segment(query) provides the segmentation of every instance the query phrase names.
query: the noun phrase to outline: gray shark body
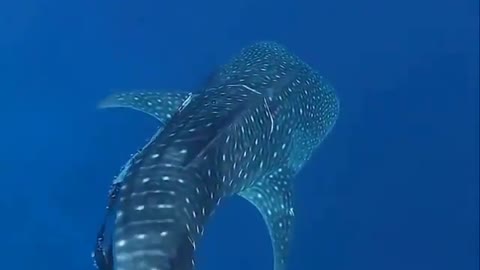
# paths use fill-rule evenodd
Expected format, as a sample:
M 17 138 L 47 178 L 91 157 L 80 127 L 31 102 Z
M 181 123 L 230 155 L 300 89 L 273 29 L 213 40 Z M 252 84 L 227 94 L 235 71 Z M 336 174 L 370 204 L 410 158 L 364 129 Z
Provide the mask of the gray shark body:
M 211 79 L 208 86 L 196 93 L 176 92 L 131 92 L 112 95 L 102 102 L 101 108 L 128 107 L 150 114 L 163 123 L 163 127 L 155 134 L 148 144 L 129 161 L 115 181 L 119 187 L 116 215 L 113 231 L 113 270 L 194 270 L 194 256 L 195 244 L 201 237 L 208 219 L 223 198 L 238 194 L 252 203 L 260 211 L 270 232 L 274 253 L 274 270 L 285 270 L 292 233 L 294 214 L 292 198 L 292 180 L 334 125 L 339 111 L 339 103 L 334 91 L 312 68 L 278 44 L 271 42 L 260 42 L 246 48 Z

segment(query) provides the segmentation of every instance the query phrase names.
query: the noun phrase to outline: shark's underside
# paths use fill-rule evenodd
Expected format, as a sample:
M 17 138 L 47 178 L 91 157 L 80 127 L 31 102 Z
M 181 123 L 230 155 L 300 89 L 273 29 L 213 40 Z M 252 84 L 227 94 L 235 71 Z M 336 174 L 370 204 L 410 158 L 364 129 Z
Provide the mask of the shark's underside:
M 215 74 L 204 89 L 194 93 L 186 92 L 132 91 L 111 95 L 101 102 L 100 108 L 126 107 L 147 113 L 161 122 L 162 126 L 142 150 L 132 157 L 115 180 L 111 201 L 116 203 L 116 214 L 112 248 L 106 251 L 102 248 L 103 230 L 99 235 L 96 260 L 100 267 L 121 270 L 190 270 L 194 268 L 194 257 L 195 242 L 199 240 L 209 217 L 222 199 L 237 194 L 251 202 L 261 213 L 269 230 L 274 251 L 274 270 L 285 270 L 292 236 L 294 213 L 292 194 L 294 177 L 332 128 L 338 116 L 339 103 L 333 88 L 308 65 L 279 44 L 272 42 L 260 42 L 246 48 Z

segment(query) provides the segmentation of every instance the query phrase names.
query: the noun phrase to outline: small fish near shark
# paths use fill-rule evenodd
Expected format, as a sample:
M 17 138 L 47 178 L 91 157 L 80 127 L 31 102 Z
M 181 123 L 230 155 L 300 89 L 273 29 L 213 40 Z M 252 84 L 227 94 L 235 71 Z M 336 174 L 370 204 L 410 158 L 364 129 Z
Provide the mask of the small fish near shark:
M 245 48 L 227 64 L 214 74 L 206 87 L 197 92 L 154 92 L 123 92 L 109 96 L 100 103 L 101 108 L 129 108 L 149 114 L 163 124 L 150 141 L 126 163 L 112 185 L 105 220 L 97 236 L 97 245 L 92 255 L 99 270 L 191 270 L 195 268 L 194 253 L 196 245 L 203 233 L 208 219 L 223 199 L 237 194 L 253 204 L 261 214 L 268 228 L 274 252 L 274 270 L 287 270 L 288 256 L 292 239 L 294 218 L 293 193 L 293 180 L 312 154 L 333 128 L 339 114 L 339 101 L 334 89 L 311 67 L 278 43 L 272 42 L 258 42 Z M 111 236 L 108 247 L 104 247 L 106 223 L 109 214 L 114 214 Z

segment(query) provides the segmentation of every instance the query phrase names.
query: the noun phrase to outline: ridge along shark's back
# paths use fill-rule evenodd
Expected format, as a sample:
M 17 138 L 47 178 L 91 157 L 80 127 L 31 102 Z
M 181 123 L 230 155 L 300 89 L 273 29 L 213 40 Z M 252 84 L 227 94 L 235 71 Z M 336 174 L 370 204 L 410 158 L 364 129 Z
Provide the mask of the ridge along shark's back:
M 187 164 L 206 151 L 206 147 L 211 146 L 213 141 L 237 122 L 241 120 L 244 114 L 254 115 L 253 110 L 263 107 L 272 127 L 277 120 L 294 133 L 289 134 L 302 151 L 294 154 L 299 161 L 306 159 L 332 128 L 338 116 L 339 106 L 338 99 L 332 87 L 307 64 L 291 53 L 285 47 L 273 42 L 259 42 L 244 49 L 226 65 L 211 79 L 209 85 L 182 105 L 180 109 L 173 115 L 174 119 L 168 122 L 161 136 L 164 141 L 162 145 L 166 149 L 156 150 L 157 154 L 177 152 L 185 149 L 186 144 L 189 149 L 185 155 L 183 165 Z M 260 116 L 255 121 L 263 120 Z
M 193 254 L 195 243 L 202 234 L 205 223 L 222 198 L 237 193 L 255 205 L 262 215 L 269 230 L 274 250 L 275 270 L 286 270 L 294 216 L 292 194 L 294 177 L 318 145 L 330 131 L 338 117 L 339 103 L 333 89 L 308 65 L 275 42 L 260 42 L 246 48 L 210 80 L 210 84 L 202 91 L 195 93 L 125 93 L 109 97 L 102 103 L 102 107 L 128 107 L 143 111 L 155 117 L 165 125 L 143 149 L 129 161 L 115 183 L 120 186 L 118 196 L 120 200 L 115 227 L 115 253 L 116 269 L 135 270 L 145 269 L 172 270 L 189 270 L 194 268 Z

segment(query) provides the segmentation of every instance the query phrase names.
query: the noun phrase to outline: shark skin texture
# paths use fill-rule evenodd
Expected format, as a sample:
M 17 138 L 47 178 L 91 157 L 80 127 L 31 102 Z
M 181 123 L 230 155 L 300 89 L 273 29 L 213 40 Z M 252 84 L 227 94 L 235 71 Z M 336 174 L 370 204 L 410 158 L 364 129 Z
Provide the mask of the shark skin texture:
M 99 108 L 128 108 L 143 112 L 155 118 L 162 125 L 146 145 L 125 164 L 113 182 L 106 216 L 115 214 L 112 237 L 108 248 L 104 248 L 105 221 L 97 236 L 97 247 L 92 255 L 99 270 L 195 270 L 194 252 L 196 244 L 201 238 L 208 220 L 223 199 L 237 195 L 251 202 L 261 214 L 270 234 L 274 256 L 274 270 L 287 270 L 288 258 L 293 235 L 294 214 L 293 195 L 293 185 L 295 177 L 333 128 L 339 115 L 340 103 L 333 87 L 310 66 L 276 42 L 263 41 L 255 43 L 245 48 L 227 64 L 214 74 L 206 87 L 196 92 L 166 91 L 130 91 L 110 95 L 100 102 Z

